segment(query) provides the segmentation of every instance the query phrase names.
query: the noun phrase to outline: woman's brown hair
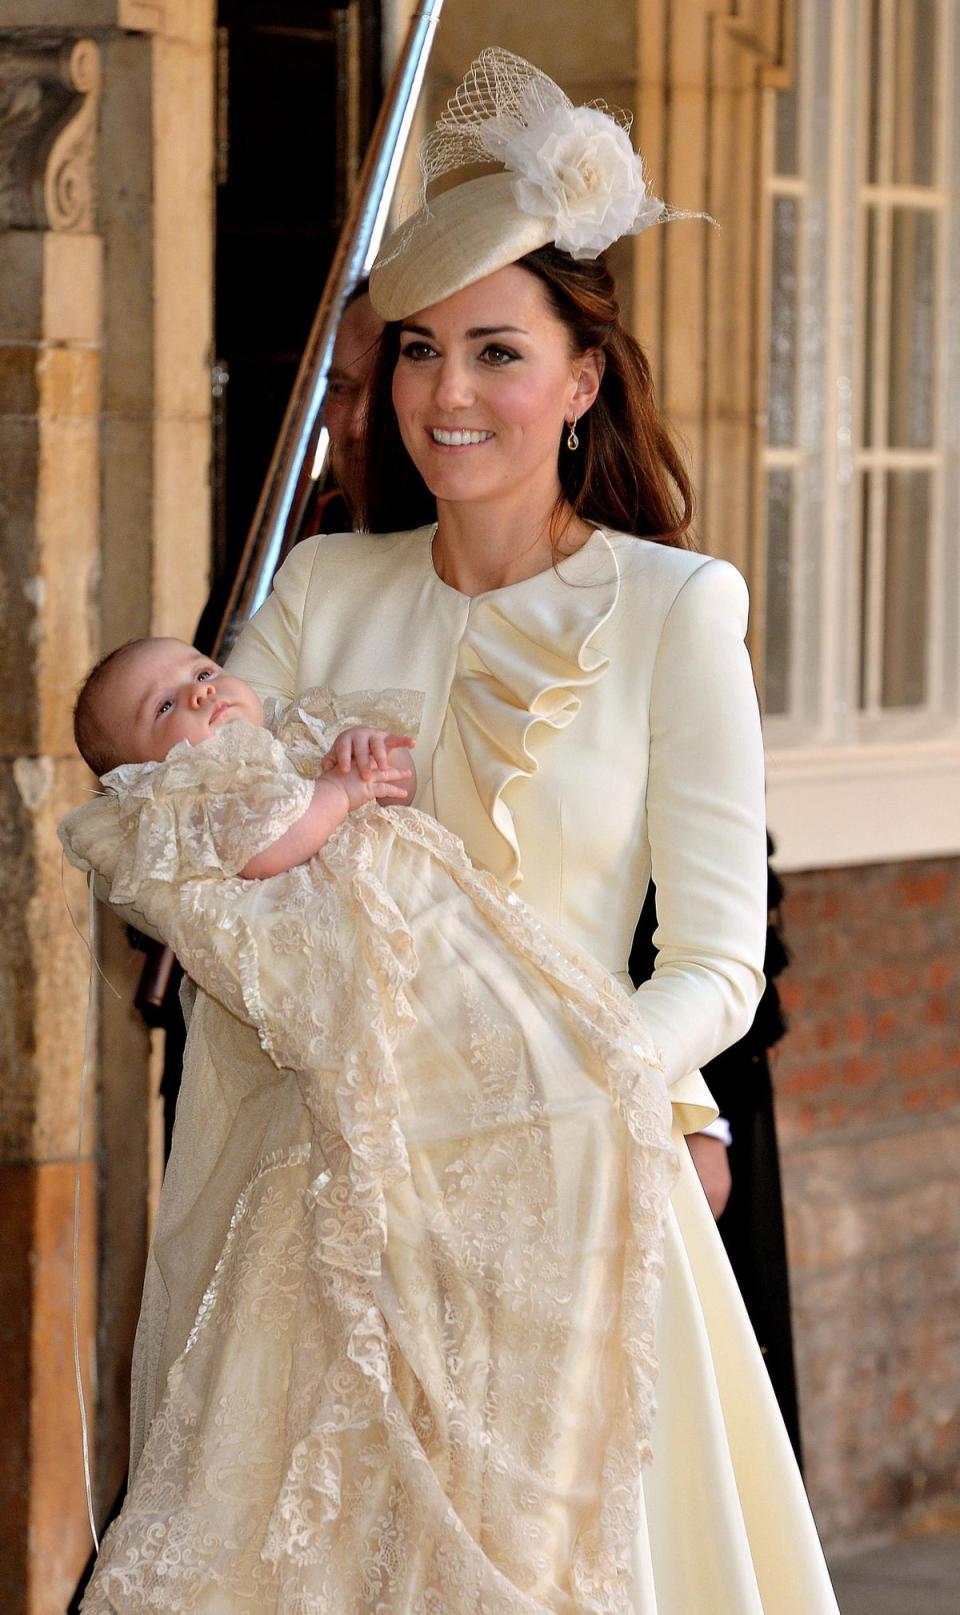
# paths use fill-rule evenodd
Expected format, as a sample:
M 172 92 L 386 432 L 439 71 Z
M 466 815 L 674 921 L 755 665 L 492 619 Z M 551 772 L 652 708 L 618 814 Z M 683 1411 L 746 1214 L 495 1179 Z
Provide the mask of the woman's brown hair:
M 693 491 L 679 451 L 657 407 L 649 364 L 639 343 L 621 326 L 615 284 L 603 258 L 578 262 L 556 247 L 546 246 L 517 261 L 543 283 L 553 311 L 568 330 L 573 354 L 599 349 L 605 364 L 599 395 L 576 424 L 581 447 L 572 453 L 562 441 L 557 450 L 561 495 L 578 514 L 600 526 L 692 549 Z M 390 392 L 400 344 L 400 321 L 386 325 L 373 373 L 365 435 L 366 449 L 364 525 L 370 531 L 404 530 L 436 520 L 436 502 L 403 446 Z

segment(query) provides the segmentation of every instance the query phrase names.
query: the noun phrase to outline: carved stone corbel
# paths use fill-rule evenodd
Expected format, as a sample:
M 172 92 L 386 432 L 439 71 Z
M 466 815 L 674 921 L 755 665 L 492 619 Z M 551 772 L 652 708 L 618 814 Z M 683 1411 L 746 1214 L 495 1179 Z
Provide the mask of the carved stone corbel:
M 95 149 L 100 90 L 100 53 L 93 40 L 83 39 L 68 42 L 0 41 L 0 229 L 14 229 L 92 232 L 95 218 Z

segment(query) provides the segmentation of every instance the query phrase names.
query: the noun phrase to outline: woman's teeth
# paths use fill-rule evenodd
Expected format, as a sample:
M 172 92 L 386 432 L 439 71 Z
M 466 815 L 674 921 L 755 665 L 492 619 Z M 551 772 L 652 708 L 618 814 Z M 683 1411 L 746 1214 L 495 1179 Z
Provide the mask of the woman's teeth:
M 432 427 L 431 434 L 434 441 L 444 446 L 458 446 L 475 445 L 488 441 L 494 436 L 493 432 L 485 431 L 454 430 L 450 431 Z

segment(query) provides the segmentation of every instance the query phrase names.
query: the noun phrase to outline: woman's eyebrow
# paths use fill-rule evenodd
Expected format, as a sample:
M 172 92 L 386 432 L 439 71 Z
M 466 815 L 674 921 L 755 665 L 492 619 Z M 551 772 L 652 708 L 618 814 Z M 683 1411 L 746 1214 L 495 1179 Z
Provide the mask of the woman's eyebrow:
M 509 333 L 525 335 L 530 334 L 523 328 L 502 325 L 491 327 L 472 327 L 466 333 L 467 338 L 471 340 L 489 337 L 500 334 Z M 416 334 L 434 340 L 435 334 L 431 328 L 415 324 L 411 322 L 404 322 L 402 329 L 402 334 Z
M 491 327 L 475 327 L 468 330 L 467 335 L 469 339 L 478 339 L 506 333 L 526 335 L 530 333 L 522 328 L 505 325 Z

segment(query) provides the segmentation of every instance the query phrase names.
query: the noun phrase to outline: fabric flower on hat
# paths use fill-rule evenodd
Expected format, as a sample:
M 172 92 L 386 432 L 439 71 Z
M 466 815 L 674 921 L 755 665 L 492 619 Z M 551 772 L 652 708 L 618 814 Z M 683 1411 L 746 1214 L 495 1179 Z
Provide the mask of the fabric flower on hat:
M 665 211 L 663 202 L 649 194 L 641 158 L 633 149 L 627 131 L 608 114 L 595 107 L 566 105 L 551 108 L 518 129 L 515 122 L 508 135 L 499 118 L 491 119 L 482 135 L 484 147 L 514 173 L 513 192 L 521 211 L 552 221 L 554 243 L 577 259 L 595 258 L 621 236 L 641 230 L 659 221 Z
M 378 312 L 393 321 L 440 300 L 551 242 L 575 259 L 595 259 L 617 240 L 670 220 L 694 218 L 716 223 L 708 213 L 677 210 L 649 193 L 642 160 L 630 144 L 630 118 L 596 103 L 578 108 L 552 79 L 521 57 L 496 47 L 483 50 L 468 68 L 436 124 L 421 144 L 419 159 L 421 186 L 417 212 L 397 229 L 381 249 L 371 274 L 371 295 Z M 493 160 L 503 171 L 467 179 L 430 197 L 430 187 L 447 174 Z

